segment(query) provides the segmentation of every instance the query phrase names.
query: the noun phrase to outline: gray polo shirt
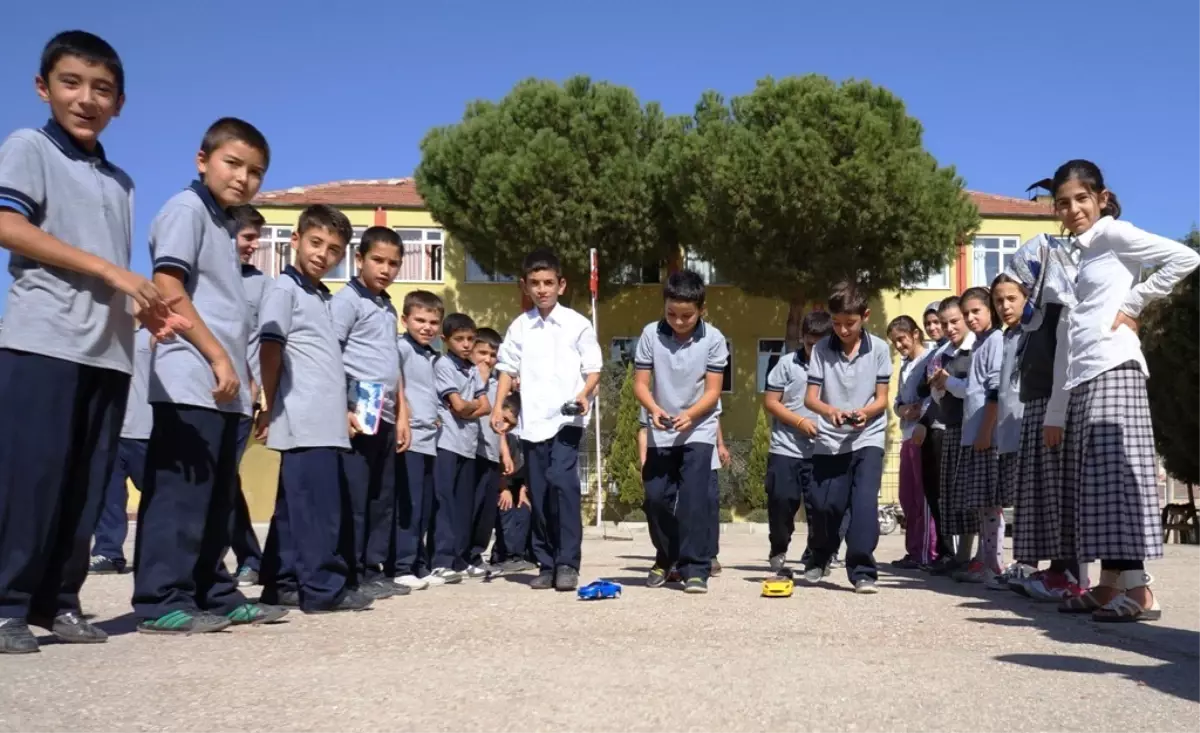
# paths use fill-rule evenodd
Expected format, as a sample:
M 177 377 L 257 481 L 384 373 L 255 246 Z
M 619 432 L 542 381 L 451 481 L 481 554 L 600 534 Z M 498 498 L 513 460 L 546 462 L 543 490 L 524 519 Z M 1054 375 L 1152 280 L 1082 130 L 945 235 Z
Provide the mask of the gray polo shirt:
M 892 361 L 888 345 L 881 339 L 863 330 L 859 349 L 853 359 L 848 359 L 843 351 L 841 342 L 835 332 L 814 346 L 807 373 L 808 384 L 820 387 L 820 399 L 832 407 L 844 410 L 860 409 L 874 401 L 877 384 L 888 385 L 892 374 Z M 841 454 L 868 447 L 884 448 L 887 423 L 887 411 L 885 410 L 860 428 L 844 424 L 838 428 L 824 418 L 819 419 L 819 431 L 814 443 L 813 452 L 817 455 Z
M 821 420 L 804 405 L 806 391 L 808 383 L 808 361 L 803 348 L 780 358 L 767 377 L 765 392 L 780 394 L 781 403 L 785 409 L 801 417 L 807 418 L 819 425 Z M 804 435 L 793 425 L 785 424 L 773 418 L 770 439 L 769 453 L 794 458 L 811 458 L 813 450 L 813 439 Z
M 172 197 L 152 222 L 150 232 L 150 250 L 155 271 L 183 272 L 185 290 L 202 320 L 230 358 L 240 383 L 238 396 L 226 402 L 216 402 L 211 394 L 216 382 L 209 362 L 192 343 L 181 337 L 159 344 L 153 356 L 149 392 L 151 402 L 194 406 L 250 416 L 252 412 L 247 355 L 250 333 L 250 317 L 238 254 L 234 242 L 234 223 L 219 206 L 206 186 L 195 180 L 188 188 Z
M 697 402 L 703 396 L 707 373 L 723 373 L 729 357 L 724 335 L 710 324 L 700 320 L 688 341 L 680 342 L 666 320 L 647 324 L 640 337 L 635 351 L 635 369 L 653 371 L 653 395 L 656 402 L 669 415 L 674 416 Z M 693 428 L 681 433 L 673 430 L 661 430 L 650 424 L 648 434 L 648 446 L 667 447 L 697 442 L 715 444 L 718 409 L 714 410 L 693 421 Z
M 18 212 L 43 231 L 72 246 L 124 268 L 129 268 L 133 225 L 133 182 L 122 170 L 108 161 L 100 144 L 91 153 L 84 150 L 53 119 L 40 130 L 24 129 L 16 131 L 0 145 L 0 207 Z M 11 252 L 8 267 L 12 282 L 8 290 L 0 347 L 28 352 L 86 365 L 132 374 L 134 321 L 127 297 L 96 278 L 47 265 Z
M 381 420 L 395 424 L 395 399 L 401 371 L 398 351 L 396 345 L 397 313 L 386 290 L 375 296 L 356 278 L 334 295 L 329 305 L 336 335 L 342 349 L 342 357 L 347 379 L 384 384 L 386 388 Z
M 153 423 L 153 414 L 148 398 L 148 385 L 152 354 L 150 332 L 143 327 L 137 330 L 134 336 L 134 349 L 133 370 L 120 437 L 124 439 L 149 440 Z
M 250 333 L 247 351 L 247 360 L 255 382 L 261 389 L 261 367 L 259 358 L 260 346 L 260 327 L 259 318 L 263 294 L 270 281 L 268 277 L 254 266 L 249 264 L 241 264 L 241 271 L 250 321 Z
M 267 447 L 279 451 L 316 447 L 349 448 L 344 366 L 329 310 L 330 292 L 323 284 L 314 285 L 292 266 L 288 266 L 265 293 L 260 314 L 262 342 L 275 341 L 283 346 L 282 368 L 275 402 L 271 416 Z
M 480 418 L 470 419 L 459 418 L 450 408 L 448 397 L 456 392 L 464 401 L 471 401 L 487 393 L 487 387 L 482 382 L 477 368 L 470 362 L 448 353 L 439 358 L 434 366 L 434 385 L 439 399 L 438 412 L 441 425 L 441 432 L 437 440 L 437 449 L 450 451 L 464 457 L 473 459 L 477 454 L 480 437 Z
M 486 416 L 479 420 L 480 426 L 479 430 L 480 434 L 477 455 L 495 463 L 500 461 L 500 445 L 501 435 L 495 432 L 491 426 L 490 417 Z M 489 403 L 494 406 L 498 390 L 498 379 L 496 370 L 492 370 L 486 385 L 486 391 Z
M 1021 326 L 1006 329 L 1003 339 L 1002 364 L 999 383 L 998 413 L 997 424 L 994 435 L 994 443 L 1000 455 L 1019 452 L 1024 406 L 1020 398 L 1021 386 L 1021 377 L 1018 362 L 1018 351 L 1023 335 Z
M 434 385 L 434 364 L 442 358 L 431 346 L 419 344 L 406 333 L 397 337 L 397 341 L 404 384 L 405 399 L 409 402 L 411 439 L 410 451 L 426 455 L 435 455 L 441 425 L 438 412 L 439 400 Z
M 963 401 L 963 417 L 962 446 L 972 445 L 977 437 L 983 422 L 984 408 L 988 403 L 996 403 L 999 399 L 1000 378 L 1004 349 L 1004 335 L 999 329 L 993 329 L 985 335 L 978 336 L 971 353 L 966 392 Z M 996 439 L 993 432 L 993 445 Z

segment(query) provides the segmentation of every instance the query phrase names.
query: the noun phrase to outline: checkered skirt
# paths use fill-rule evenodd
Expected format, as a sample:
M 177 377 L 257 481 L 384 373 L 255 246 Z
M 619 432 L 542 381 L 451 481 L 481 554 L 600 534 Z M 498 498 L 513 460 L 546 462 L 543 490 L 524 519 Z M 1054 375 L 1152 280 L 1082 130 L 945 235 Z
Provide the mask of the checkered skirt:
M 1044 440 L 1044 420 L 1049 400 L 1046 398 L 1025 402 L 1020 444 L 1014 508 L 1013 546 L 1015 559 L 1030 563 L 1073 556 L 1075 546 L 1074 522 L 1064 522 L 1063 517 L 1074 517 L 1074 491 L 1064 491 L 1064 445 L 1047 449 Z
M 1012 507 L 1014 504 L 1020 467 L 1019 452 L 998 455 L 998 503 L 993 506 Z
M 957 473 L 963 508 L 971 512 L 999 505 L 998 466 L 998 456 L 994 446 L 985 451 L 976 451 L 972 445 L 960 447 L 961 454 Z
M 959 489 L 958 482 L 960 450 L 962 431 L 961 425 L 946 427 L 943 437 L 940 475 L 941 479 L 940 512 L 943 532 L 948 535 L 953 535 L 977 533 L 979 527 L 978 516 L 973 512 L 966 511 L 964 507 L 963 496 Z
M 1072 390 L 1069 404 L 1066 434 L 1065 485 L 1075 496 L 1074 528 L 1077 551 L 1074 556 L 1082 561 L 1098 559 L 1137 561 L 1163 557 L 1161 520 L 1156 477 L 1155 448 L 1145 378 L 1139 370 L 1127 364 L 1104 373 Z

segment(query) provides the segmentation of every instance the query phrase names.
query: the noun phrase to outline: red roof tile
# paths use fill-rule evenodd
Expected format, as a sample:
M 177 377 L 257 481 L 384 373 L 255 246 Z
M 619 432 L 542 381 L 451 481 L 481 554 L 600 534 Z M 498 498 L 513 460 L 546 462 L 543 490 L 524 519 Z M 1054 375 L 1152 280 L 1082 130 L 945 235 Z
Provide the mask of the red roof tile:
M 349 206 L 421 209 L 425 206 L 411 177 L 379 180 L 351 180 L 322 183 L 260 193 L 253 203 L 265 206 L 304 206 L 321 203 L 337 206 Z M 983 217 L 1042 218 L 1053 218 L 1052 207 L 1042 202 L 973 191 L 967 191 Z
M 261 192 L 254 200 L 254 204 L 264 206 L 306 206 L 319 203 L 337 206 L 352 206 L 424 209 L 424 201 L 417 192 L 413 178 L 395 178 L 393 179 L 335 181 L 272 191 Z
M 1055 218 L 1050 204 L 1039 201 L 974 191 L 967 192 L 983 217 L 1018 218 Z

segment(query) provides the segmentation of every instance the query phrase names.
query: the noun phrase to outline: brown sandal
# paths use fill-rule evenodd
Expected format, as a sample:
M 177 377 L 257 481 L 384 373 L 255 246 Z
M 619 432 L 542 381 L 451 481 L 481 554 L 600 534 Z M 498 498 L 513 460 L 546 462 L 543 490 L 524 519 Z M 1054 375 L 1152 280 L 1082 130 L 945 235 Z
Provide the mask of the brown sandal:
M 1128 623 L 1142 621 L 1156 621 L 1161 619 L 1162 613 L 1157 597 L 1152 598 L 1151 607 L 1144 607 L 1127 595 L 1127 591 L 1148 587 L 1152 581 L 1152 577 L 1142 569 L 1122 572 L 1122 584 L 1124 591 L 1107 604 L 1093 612 L 1092 620 L 1097 622 L 1112 623 Z
M 1072 596 L 1064 599 L 1057 608 L 1060 613 L 1075 614 L 1093 613 L 1105 606 L 1094 597 L 1093 591 L 1103 588 L 1112 588 L 1120 594 L 1125 590 L 1121 584 L 1123 575 L 1117 571 L 1102 571 L 1098 584 L 1094 587 L 1077 596 Z

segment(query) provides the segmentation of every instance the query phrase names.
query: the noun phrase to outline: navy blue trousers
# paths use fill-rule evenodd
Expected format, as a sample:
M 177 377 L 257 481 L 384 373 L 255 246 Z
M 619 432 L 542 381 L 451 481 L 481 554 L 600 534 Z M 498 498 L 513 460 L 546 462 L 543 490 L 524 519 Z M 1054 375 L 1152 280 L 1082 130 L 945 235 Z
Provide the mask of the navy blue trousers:
M 656 565 L 666 570 L 676 565 L 684 579 L 709 577 L 713 553 L 717 546 L 715 532 L 719 514 L 718 502 L 711 492 L 713 444 L 692 443 L 681 446 L 648 448 L 647 459 L 642 471 L 645 496 L 644 509 L 652 542 L 656 551 Z
M 565 426 L 553 438 L 539 442 L 522 441 L 529 495 L 533 516 L 533 552 L 535 560 L 543 571 L 563 566 L 579 569 L 581 558 L 582 530 L 581 505 L 581 484 L 578 472 L 578 453 L 584 429 L 575 426 Z
M 165 403 L 153 403 L 154 422 L 147 448 L 146 466 L 139 506 L 135 550 L 133 605 L 137 618 L 152 620 L 174 611 L 210 611 L 224 614 L 246 602 L 225 566 L 224 557 L 229 545 L 229 528 L 237 482 L 238 457 L 237 438 L 239 415 L 205 408 Z
M 770 548 L 769 557 L 787 553 L 795 527 L 795 516 L 802 505 L 812 480 L 812 460 L 773 454 L 769 454 L 767 463 L 766 490 L 769 538 Z
M 846 551 L 845 563 L 850 582 L 878 577 L 874 554 L 879 539 L 878 500 L 884 461 L 883 448 L 869 447 L 838 455 L 815 455 L 812 459 L 812 510 L 809 521 L 813 564 L 826 566 L 840 545 L 839 530 L 849 509 L 849 518 L 845 533 Z
M 490 563 L 497 565 L 509 560 L 526 559 L 532 556 L 530 545 L 530 533 L 532 518 L 530 507 L 514 505 L 510 510 L 497 512 L 495 531 L 495 540 L 492 545 Z
M 396 460 L 395 425 L 382 421 L 375 435 L 360 434 L 351 439 L 351 452 L 342 455 L 342 466 L 352 520 L 349 532 L 354 542 L 344 550 L 356 584 L 382 579 L 394 532 L 396 501 Z
M 30 353 L 0 349 L 0 612 L 0 618 L 48 618 L 67 611 L 80 611 L 78 594 L 87 574 L 90 544 L 117 453 L 117 447 L 129 385 L 129 375 Z
M 712 540 L 713 544 L 711 554 L 713 559 L 716 559 L 719 554 L 720 520 L 720 499 L 719 478 L 718 471 L 714 469 L 711 472 L 709 487 L 709 493 L 710 501 L 718 508 L 712 518 Z
M 487 549 L 492 536 L 497 516 L 501 468 L 499 464 L 479 455 L 475 461 L 475 477 L 473 499 L 470 516 L 471 520 L 468 534 L 469 544 L 463 559 L 467 565 L 480 566 L 483 562 L 483 554 Z
M 231 545 L 239 568 L 247 567 L 257 572 L 261 569 L 262 549 L 253 527 L 245 491 L 239 472 L 237 479 L 237 489 L 235 493 L 230 532 Z M 246 452 L 253 426 L 253 419 L 244 417 L 239 421 L 237 441 L 237 452 L 239 465 Z
M 391 573 L 395 576 L 409 575 L 424 576 L 429 570 L 425 549 L 425 540 L 431 520 L 433 501 L 435 456 L 408 450 L 397 461 L 397 469 L 395 523 L 395 536 L 392 549 Z
M 470 542 L 470 526 L 471 510 L 474 504 L 475 460 L 444 449 L 439 448 L 435 459 L 433 504 L 428 532 L 427 545 L 431 569 L 443 568 L 459 570 L 465 569 L 466 565 L 463 559 Z
M 263 559 L 263 599 L 267 604 L 276 602 L 280 591 L 298 591 L 301 610 L 318 611 L 335 606 L 348 586 L 350 569 L 343 554 L 347 543 L 343 509 L 348 502 L 342 477 L 341 450 L 330 446 L 282 451 L 276 500 Z
M 127 480 L 132 480 L 137 488 L 144 480 L 146 455 L 149 440 L 120 438 L 116 462 L 105 491 L 102 509 L 95 530 L 92 555 L 109 558 L 122 572 L 127 564 L 123 546 L 128 532 L 128 522 L 127 509 L 128 501 Z

